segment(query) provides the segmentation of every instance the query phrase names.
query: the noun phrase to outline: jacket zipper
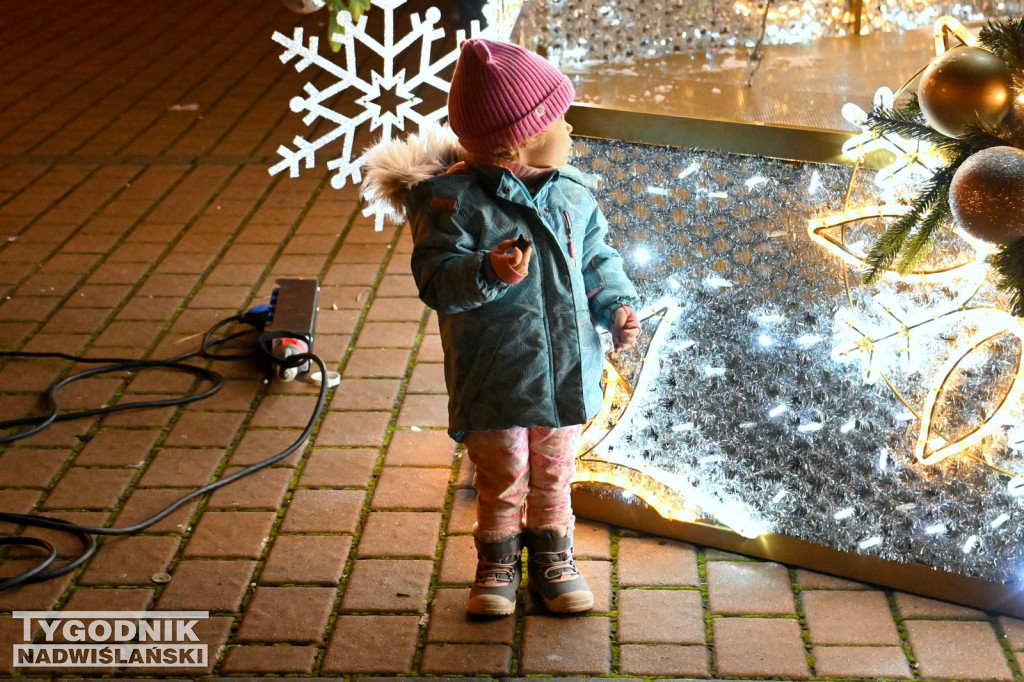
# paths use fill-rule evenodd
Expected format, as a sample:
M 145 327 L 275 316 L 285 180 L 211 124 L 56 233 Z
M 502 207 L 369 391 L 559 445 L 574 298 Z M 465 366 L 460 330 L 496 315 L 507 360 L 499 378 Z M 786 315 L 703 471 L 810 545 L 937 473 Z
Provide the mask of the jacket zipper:
M 566 235 L 569 256 L 572 265 L 575 266 L 576 262 L 575 244 L 572 236 L 571 219 L 568 210 L 563 208 L 562 213 Z
M 541 279 L 541 295 L 544 300 L 544 313 L 541 317 L 544 322 L 544 333 L 548 338 L 548 370 L 551 374 L 551 379 L 549 383 L 551 406 L 555 419 L 555 423 L 561 426 L 562 417 L 558 408 L 558 399 L 555 393 L 555 385 L 558 381 L 558 374 L 555 369 L 555 345 L 551 335 L 551 323 L 548 318 L 548 289 L 545 280 L 543 263 L 538 263 L 537 272 Z M 534 259 L 540 255 L 535 250 Z M 538 215 L 543 224 L 544 218 Z

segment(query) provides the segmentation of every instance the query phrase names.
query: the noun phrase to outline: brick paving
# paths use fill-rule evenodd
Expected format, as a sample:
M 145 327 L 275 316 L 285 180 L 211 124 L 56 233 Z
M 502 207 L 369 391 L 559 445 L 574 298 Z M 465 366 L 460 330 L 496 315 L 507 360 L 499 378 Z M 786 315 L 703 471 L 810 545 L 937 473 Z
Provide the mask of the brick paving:
M 104 0 L 75 4 L 8 3 L 0 30 L 0 250 L 0 348 L 162 359 L 197 347 L 197 335 L 222 318 L 265 301 L 279 276 L 317 276 L 323 285 L 316 349 L 343 377 L 312 437 L 295 453 L 258 474 L 187 505 L 133 537 L 107 538 L 87 565 L 58 579 L 0 593 L 0 675 L 43 678 L 60 673 L 125 676 L 450 676 L 521 679 L 525 676 L 720 679 L 911 679 L 1022 680 L 1024 622 L 581 519 L 576 536 L 581 568 L 595 588 L 595 612 L 574 618 L 550 617 L 525 593 L 516 617 L 476 622 L 463 613 L 473 569 L 471 468 L 444 433 L 445 399 L 437 321 L 419 301 L 407 269 L 410 236 L 396 227 L 377 234 L 358 212 L 354 188 L 335 190 L 322 170 L 295 179 L 267 174 L 278 148 L 306 129 L 287 104 L 309 78 L 281 65 L 270 33 L 303 24 L 309 34 L 322 34 L 322 15 L 299 17 L 278 4 L 214 3 L 186 0 L 147 6 L 144 11 Z M 249 362 L 213 364 L 229 381 L 217 395 L 200 402 L 62 423 L 0 451 L 0 511 L 41 513 L 95 526 L 135 524 L 191 489 L 272 455 L 297 440 L 316 398 L 313 386 L 265 381 L 262 367 Z M 13 610 L 99 610 L 209 610 L 195 631 L 211 652 L 206 667 L 14 671 L 11 645 L 22 641 Z M 98 376 L 70 385 L 58 398 L 66 408 L 88 408 L 110 401 L 167 399 L 196 389 L 194 378 L 160 369 Z M 30 414 L 42 389 L 72 370 L 72 362 L 37 359 L 0 362 L 0 416 Z M 0 553 L 0 579 L 32 567 L 31 553 L 19 548 Z M 76 542 L 47 531 L 27 531 L 54 540 L 62 557 L 75 555 Z

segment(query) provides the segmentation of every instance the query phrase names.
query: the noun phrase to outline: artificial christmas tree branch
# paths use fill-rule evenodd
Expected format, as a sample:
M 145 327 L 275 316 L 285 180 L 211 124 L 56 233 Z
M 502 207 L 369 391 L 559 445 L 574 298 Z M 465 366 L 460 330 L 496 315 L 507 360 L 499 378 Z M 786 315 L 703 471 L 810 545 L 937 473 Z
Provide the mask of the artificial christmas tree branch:
M 997 286 L 1010 294 L 1010 313 L 1018 317 L 1024 317 L 1024 238 L 1006 245 L 1001 245 L 987 258 L 998 274 Z
M 1015 20 L 997 23 L 991 22 L 979 31 L 978 42 L 997 55 L 1010 68 L 1015 88 L 1020 93 L 1024 88 L 1024 16 Z

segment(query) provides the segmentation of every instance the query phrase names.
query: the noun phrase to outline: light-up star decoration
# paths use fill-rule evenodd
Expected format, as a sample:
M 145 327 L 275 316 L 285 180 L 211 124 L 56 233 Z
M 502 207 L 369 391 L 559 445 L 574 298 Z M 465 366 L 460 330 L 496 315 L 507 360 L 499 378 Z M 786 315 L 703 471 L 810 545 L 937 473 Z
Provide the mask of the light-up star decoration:
M 950 231 L 935 254 L 905 276 L 890 268 L 872 290 L 853 284 L 846 268 L 858 269 L 865 265 L 862 243 L 873 225 L 903 216 L 909 208 L 902 204 L 850 207 L 851 193 L 848 189 L 843 212 L 810 220 L 807 232 L 814 242 L 842 261 L 848 303 L 836 312 L 833 360 L 860 363 L 864 383 L 873 384 L 881 378 L 921 424 L 913 452 L 919 462 L 930 466 L 958 453 L 978 461 L 1010 479 L 1010 491 L 1020 490 L 1021 475 L 1001 468 L 992 456 L 1002 448 L 1014 450 L 1024 398 L 1024 323 L 998 307 L 978 301 L 979 292 L 992 288 L 984 261 L 990 247 L 957 228 Z M 875 175 L 883 199 L 890 201 L 900 192 L 902 178 L 917 183 L 928 180 L 940 162 L 916 141 L 873 134 L 864 123 L 867 114 L 853 103 L 845 105 L 843 115 L 863 130 L 844 145 L 844 152 L 855 162 L 851 190 L 862 160 L 871 151 L 884 150 L 896 155 L 894 161 Z M 962 394 L 973 365 L 1000 355 L 1016 356 L 1000 385 L 984 387 L 989 394 L 975 397 L 986 406 L 973 408 Z M 969 46 L 977 41 L 957 20 L 944 16 L 936 25 L 936 53 L 950 49 L 951 37 Z M 892 109 L 895 96 L 887 87 L 877 90 L 874 105 Z M 912 405 L 898 385 L 914 385 L 909 391 L 925 395 L 922 405 Z
M 442 123 L 447 114 L 446 105 L 420 110 L 426 99 L 416 95 L 420 88 L 428 87 L 447 94 L 450 84 L 443 76 L 458 58 L 458 47 L 467 37 L 463 30 L 456 32 L 454 49 L 435 55 L 445 36 L 445 31 L 437 26 L 442 14 L 437 8 L 429 8 L 422 17 L 417 12 L 410 15 L 411 29 L 402 37 L 395 36 L 395 16 L 406 0 L 373 0 L 371 9 L 354 24 L 348 11 L 338 12 L 338 23 L 342 31 L 332 36 L 342 46 L 343 64 L 320 53 L 319 39 L 313 35 L 306 41 L 301 27 L 296 28 L 292 38 L 275 31 L 273 40 L 286 48 L 280 57 L 283 64 L 293 61 L 295 70 L 301 73 L 312 65 L 332 76 L 336 82 L 322 89 L 310 82 L 304 85 L 304 94 L 293 98 L 289 106 L 294 113 L 304 113 L 303 123 L 309 127 L 320 121 L 329 124 L 318 137 L 295 136 L 292 148 L 282 144 L 277 150 L 282 159 L 268 170 L 272 176 L 287 170 L 291 177 L 298 177 L 302 168 L 313 169 L 317 163 L 317 156 L 330 145 L 340 142 L 340 153 L 332 151 L 326 167 L 333 172 L 332 187 L 339 188 L 361 181 L 362 155 L 354 152 L 357 141 L 364 147 L 374 140 L 390 140 L 398 133 L 419 132 Z M 483 31 L 474 21 L 470 31 L 473 37 L 507 38 L 516 7 L 503 3 L 498 6 L 487 5 L 483 10 L 489 26 Z M 367 74 L 360 72 L 360 60 L 367 57 L 383 61 L 382 71 L 372 70 Z M 377 205 L 369 205 L 364 214 L 375 218 L 375 229 L 382 230 L 384 218 Z M 384 23 L 377 37 L 368 30 L 371 21 Z M 411 67 L 396 70 L 396 64 L 408 55 Z M 356 104 L 359 111 L 350 114 L 346 101 Z
M 581 446 L 574 483 L 609 483 L 643 501 L 667 520 L 689 522 L 709 517 L 745 537 L 754 538 L 768 531 L 767 526 L 752 515 L 743 504 L 723 499 L 712 490 L 693 484 L 687 477 L 662 468 L 615 455 L 608 446 L 617 444 L 622 434 L 637 422 L 638 401 L 633 400 L 634 396 L 649 393 L 661 370 L 659 354 L 663 352 L 669 329 L 679 316 L 679 306 L 668 296 L 640 312 L 643 332 L 632 354 L 640 359 L 631 377 L 624 376 L 611 361 L 606 360 L 603 379 L 604 399 L 600 412 L 585 425 L 581 437 Z M 692 428 L 692 424 L 678 425 L 678 432 Z

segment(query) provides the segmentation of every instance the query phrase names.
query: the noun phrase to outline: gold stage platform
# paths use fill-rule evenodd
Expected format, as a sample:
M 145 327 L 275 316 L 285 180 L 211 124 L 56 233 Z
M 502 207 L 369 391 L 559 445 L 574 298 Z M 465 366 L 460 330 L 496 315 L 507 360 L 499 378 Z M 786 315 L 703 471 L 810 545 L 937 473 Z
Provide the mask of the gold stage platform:
M 562 66 L 577 88 L 577 102 L 569 117 L 578 135 L 763 155 L 796 160 L 839 162 L 841 145 L 857 129 L 841 117 L 842 106 L 849 101 L 869 111 L 875 91 L 885 85 L 895 90 L 925 66 L 934 54 L 931 28 L 902 32 L 828 38 L 801 45 L 767 45 L 750 87 L 745 86 L 749 71 L 746 48 L 725 49 L 711 54 L 677 54 L 648 59 L 638 59 L 622 64 L 590 64 L 580 67 Z

